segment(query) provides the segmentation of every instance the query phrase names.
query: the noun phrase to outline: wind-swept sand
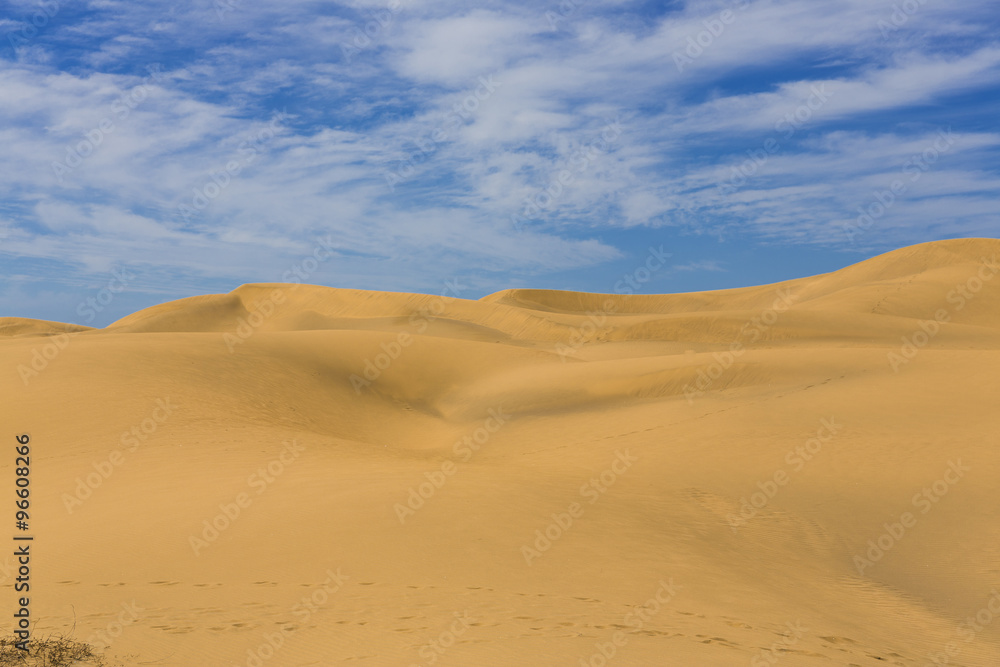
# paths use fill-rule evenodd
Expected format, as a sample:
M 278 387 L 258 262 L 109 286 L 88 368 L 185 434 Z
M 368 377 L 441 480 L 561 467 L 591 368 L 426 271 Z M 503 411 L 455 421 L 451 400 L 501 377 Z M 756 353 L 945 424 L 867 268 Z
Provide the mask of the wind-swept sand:
M 484 666 L 899 665 L 1000 665 L 1000 240 L 954 240 L 903 249 L 830 274 L 768 286 L 697 294 L 626 296 L 511 289 L 476 301 L 278 284 L 246 285 L 226 295 L 195 297 L 143 310 L 101 330 L 8 317 L 0 321 L 3 478 L 13 499 L 14 435 L 30 433 L 33 543 L 31 606 L 37 635 L 71 629 L 128 663 L 170 666 L 441 665 Z M 6 609 L 14 611 L 13 556 L 0 558 Z

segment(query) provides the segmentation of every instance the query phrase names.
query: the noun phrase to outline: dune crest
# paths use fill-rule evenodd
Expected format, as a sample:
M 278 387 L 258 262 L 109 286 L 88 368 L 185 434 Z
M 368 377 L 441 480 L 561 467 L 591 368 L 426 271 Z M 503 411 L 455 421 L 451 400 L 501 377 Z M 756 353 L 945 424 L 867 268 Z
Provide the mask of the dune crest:
M 149 307 L 101 329 L 14 318 L 0 319 L 0 402 L 7 433 L 31 433 L 34 501 L 43 566 L 33 573 L 38 632 L 69 631 L 95 638 L 132 602 L 137 610 L 106 652 L 165 667 L 197 665 L 427 665 L 622 665 L 873 665 L 990 667 L 1000 652 L 1000 525 L 998 442 L 1000 378 L 1000 240 L 968 238 L 905 248 L 832 273 L 765 286 L 676 295 L 608 295 L 521 289 L 498 292 L 478 300 L 265 283 Z
M 922 244 L 893 251 L 832 273 L 760 286 L 696 293 L 653 295 L 600 294 L 528 289 L 503 290 L 475 301 L 434 295 L 378 292 L 281 283 L 246 284 L 227 294 L 192 297 L 147 308 L 111 324 L 103 331 L 118 333 L 184 332 L 223 332 L 231 330 L 235 322 L 261 310 L 260 331 L 353 330 L 366 329 L 389 330 L 435 322 L 450 335 L 478 337 L 495 335 L 516 340 L 557 341 L 595 313 L 627 326 L 633 321 L 652 322 L 656 315 L 681 321 L 769 309 L 778 290 L 794 294 L 793 310 L 887 315 L 908 318 L 932 317 L 937 308 L 957 305 L 961 296 L 955 289 L 976 278 L 984 265 L 991 276 L 1000 261 L 1000 239 L 960 239 Z M 955 312 L 955 321 L 976 326 L 999 327 L 1000 301 L 989 292 L 961 313 Z M 82 332 L 88 327 L 5 318 L 0 321 L 0 335 L 46 331 L 45 326 L 59 326 L 51 331 Z

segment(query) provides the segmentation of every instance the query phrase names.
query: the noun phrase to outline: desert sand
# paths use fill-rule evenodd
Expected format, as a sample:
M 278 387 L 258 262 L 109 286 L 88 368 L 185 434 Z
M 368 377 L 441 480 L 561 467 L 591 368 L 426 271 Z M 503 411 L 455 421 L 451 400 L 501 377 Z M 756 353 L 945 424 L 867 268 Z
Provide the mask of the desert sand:
M 31 607 L 36 636 L 70 631 L 122 664 L 173 666 L 625 666 L 1000 665 L 1000 240 L 962 239 L 904 248 L 832 273 L 758 287 L 675 295 L 616 295 L 516 289 L 474 300 L 284 284 L 247 284 L 227 294 L 194 297 L 149 308 L 101 329 L 15 318 L 0 319 L 3 479 L 13 497 L 15 435 L 30 434 L 33 505 Z M 0 558 L 7 635 L 11 633 L 16 566 L 12 555 Z

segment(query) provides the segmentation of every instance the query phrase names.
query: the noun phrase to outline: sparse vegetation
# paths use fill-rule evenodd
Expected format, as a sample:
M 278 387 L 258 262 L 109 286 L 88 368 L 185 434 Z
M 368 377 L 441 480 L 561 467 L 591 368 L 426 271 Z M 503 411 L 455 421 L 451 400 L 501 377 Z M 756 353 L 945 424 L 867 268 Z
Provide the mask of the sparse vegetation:
M 116 667 L 107 663 L 103 655 L 96 653 L 91 645 L 65 636 L 52 635 L 42 638 L 33 638 L 28 644 L 28 651 L 19 650 L 15 645 L 18 640 L 13 637 L 0 638 L 0 667 L 15 666 L 22 667 Z

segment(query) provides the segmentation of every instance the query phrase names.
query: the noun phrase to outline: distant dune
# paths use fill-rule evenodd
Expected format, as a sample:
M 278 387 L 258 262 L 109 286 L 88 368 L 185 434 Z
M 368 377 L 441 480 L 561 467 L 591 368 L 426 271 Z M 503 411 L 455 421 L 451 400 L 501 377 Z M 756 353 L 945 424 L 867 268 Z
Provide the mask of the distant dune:
M 473 300 L 283 284 L 246 284 L 228 294 L 192 297 L 138 311 L 102 329 L 16 318 L 0 318 L 0 397 L 6 434 L 31 434 L 35 556 L 32 609 L 39 634 L 71 629 L 126 664 L 283 666 L 314 665 L 641 666 L 1000 665 L 1000 239 L 961 239 L 907 247 L 829 274 L 758 287 L 673 295 L 622 295 L 515 289 Z M 0 557 L 0 579 L 14 600 L 14 559 Z
M 64 333 L 75 333 L 92 330 L 90 327 L 24 318 L 10 317 L 1 317 L 0 322 L 0 337 L 37 336 L 57 335 Z

